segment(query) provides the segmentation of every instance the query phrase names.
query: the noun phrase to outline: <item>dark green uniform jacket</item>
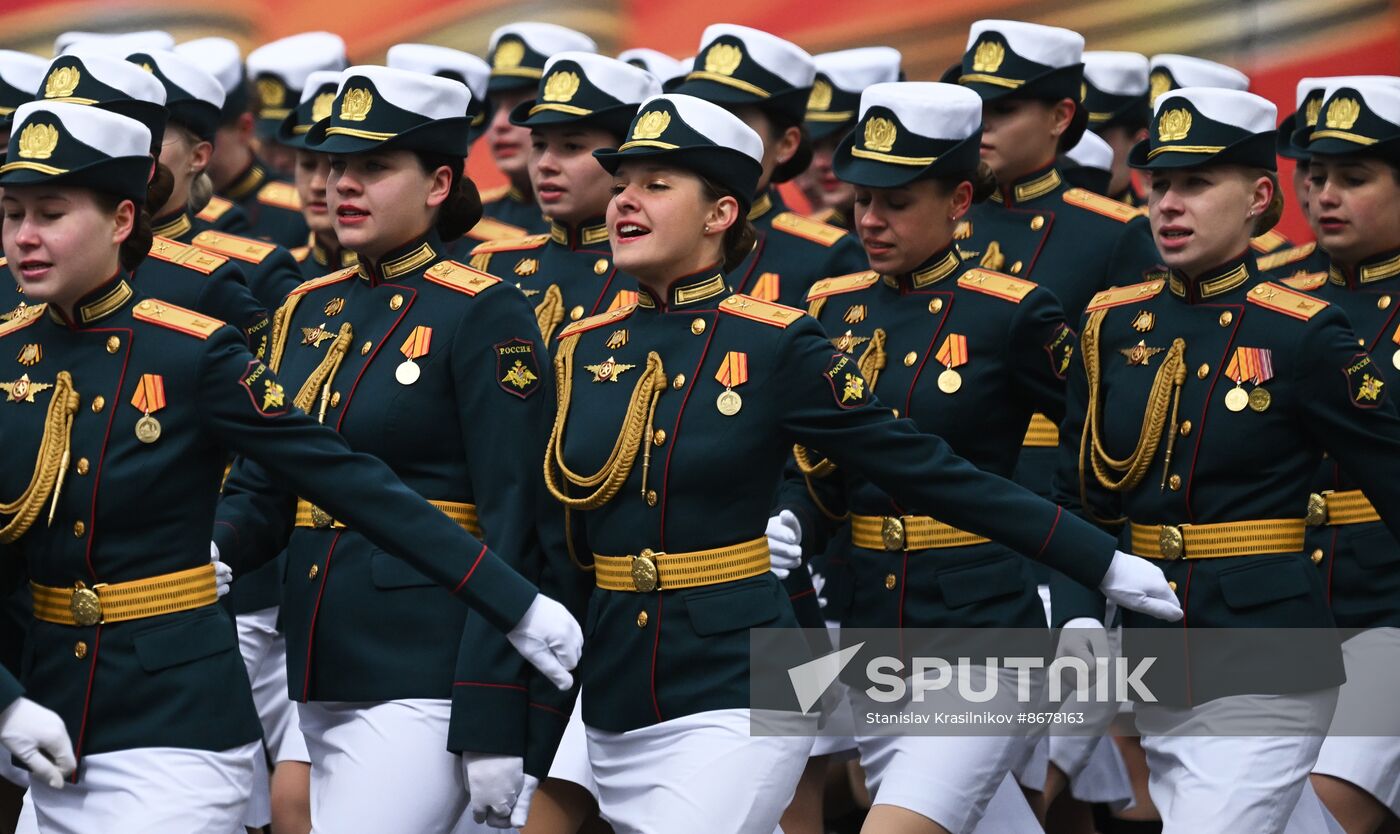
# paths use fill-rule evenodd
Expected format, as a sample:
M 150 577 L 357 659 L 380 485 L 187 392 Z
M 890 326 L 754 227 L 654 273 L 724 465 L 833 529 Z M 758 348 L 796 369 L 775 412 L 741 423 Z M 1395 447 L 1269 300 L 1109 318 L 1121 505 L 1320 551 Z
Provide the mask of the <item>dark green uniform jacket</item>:
M 612 261 L 606 224 L 601 218 L 572 228 L 551 221 L 548 234 L 481 243 L 472 250 L 470 264 L 518 287 L 534 307 L 541 332 L 548 341 L 567 323 L 636 303 L 636 280 L 618 271 Z
M 301 273 L 291 252 L 276 244 L 210 228 L 208 223 L 186 213 L 157 220 L 153 230 L 156 234 L 218 255 L 236 265 L 246 278 L 247 285 L 255 297 L 266 309 L 275 310 L 290 291 L 301 283 Z
M 1065 379 L 1077 343 L 1055 296 L 1029 281 L 974 267 L 950 249 L 936 254 L 912 273 L 896 277 L 867 272 L 817 282 L 809 295 L 809 308 L 843 354 L 860 359 L 881 401 L 915 422 L 920 430 L 941 437 L 958 454 L 984 470 L 1010 478 L 1032 413 L 1041 412 L 1057 422 L 1063 415 Z M 860 627 L 1044 627 L 1044 611 L 1029 564 L 1002 544 L 986 543 L 925 551 L 865 549 L 853 546 L 842 555 L 852 581 L 836 581 L 833 574 L 842 567 L 834 556 L 826 571 L 829 592 L 854 595 L 845 624 Z M 861 475 L 838 470 L 834 475 L 813 479 L 812 494 L 819 495 L 829 481 L 845 509 L 860 516 L 903 516 L 912 511 Z M 800 482 L 785 491 L 799 501 L 806 491 Z M 829 598 L 828 612 L 845 609 L 844 600 Z M 820 508 L 812 505 L 804 517 L 815 519 Z
M 249 168 L 218 196 L 235 203 L 243 212 L 249 225 L 248 230 L 237 232 L 275 243 L 285 248 L 298 247 L 305 239 L 308 232 L 294 184 L 269 176 L 266 164 L 255 158 Z M 225 231 L 235 232 L 231 227 Z
M 548 231 L 549 221 L 543 214 L 532 196 L 528 197 L 519 190 L 510 186 L 501 186 L 494 189 L 489 189 L 481 193 L 484 217 L 523 229 L 526 234 L 540 234 Z
M 847 231 L 788 210 L 776 188 L 770 188 L 755 201 L 749 215 L 757 233 L 757 242 L 751 254 L 726 276 L 735 292 L 750 294 L 759 299 L 789 305 L 804 305 L 807 290 L 819 279 L 847 274 L 868 268 L 868 260 L 858 240 Z
M 275 364 L 290 399 L 300 392 L 308 411 L 342 434 L 351 447 L 381 459 L 423 498 L 474 505 L 480 528 L 493 549 L 516 564 L 536 561 L 536 523 L 543 449 L 550 404 L 548 370 L 529 306 L 512 286 L 440 256 L 441 242 L 433 235 L 396 249 L 374 266 L 363 264 L 302 284 L 278 313 Z M 259 467 L 240 460 L 229 477 L 216 541 L 264 560 L 286 547 L 281 623 L 287 642 L 289 693 L 294 700 L 363 701 L 450 697 L 467 609 L 423 572 L 384 551 L 357 529 L 293 527 L 297 494 Z M 326 374 L 341 351 L 344 357 L 331 375 Z
M 785 463 L 795 443 L 817 450 L 848 471 L 862 473 L 911 511 L 937 508 L 940 518 L 965 530 L 994 535 L 1025 555 L 1044 559 L 1095 587 L 1114 553 L 1111 538 L 1078 519 L 955 456 L 945 441 L 923 433 L 872 397 L 853 357 L 837 349 L 815 321 L 798 310 L 731 293 L 717 270 L 675 281 L 663 299 L 642 290 L 638 305 L 576 323 L 563 331 L 559 353 L 572 352 L 572 372 L 561 379 L 571 400 L 560 443 L 564 462 L 573 473 L 592 473 L 603 467 L 619 434 L 632 392 L 654 353 L 665 379 L 655 407 L 646 461 L 635 461 L 615 497 L 594 509 L 579 513 L 588 553 L 618 556 L 654 551 L 683 554 L 762 538 Z M 766 570 L 754 577 L 706 586 L 646 593 L 594 589 L 587 611 L 584 656 L 578 672 L 585 692 L 584 721 L 592 727 L 619 732 L 707 710 L 745 707 L 748 703 L 748 628 L 796 625 L 792 608 L 778 580 Z M 742 399 L 741 409 L 728 415 L 718 408 L 727 366 L 731 391 Z
M 1400 545 L 1380 521 L 1355 524 L 1313 526 L 1308 533 L 1308 551 L 1323 573 L 1328 596 L 1337 625 L 1344 628 L 1400 627 Z M 1284 284 L 1316 296 L 1345 312 L 1363 345 L 1390 379 L 1398 378 L 1394 370 L 1400 367 L 1400 320 L 1400 252 L 1389 252 L 1368 259 L 1354 269 L 1346 270 L 1334 265 L 1328 272 L 1283 280 Z M 1313 493 L 1338 492 L 1359 489 L 1336 459 L 1324 459 L 1312 487 Z
M 1190 525 L 1302 518 L 1321 454 L 1326 451 L 1359 483 L 1394 530 L 1400 529 L 1400 426 L 1384 374 L 1365 352 L 1342 311 L 1316 297 L 1260 279 L 1251 253 L 1196 279 L 1172 278 L 1106 291 L 1095 298 L 1080 333 L 1082 362 L 1073 362 L 1055 486 L 1060 502 L 1103 520 L 1126 519 L 1144 525 Z M 1302 549 L 1248 556 L 1158 561 L 1183 603 L 1185 619 L 1170 624 L 1127 611 L 1122 621 L 1129 626 L 1183 630 L 1232 627 L 1327 628 L 1332 624 L 1323 578 Z M 1130 458 L 1142 435 L 1156 442 L 1140 482 L 1113 493 L 1102 487 L 1081 447 L 1090 399 L 1090 373 L 1096 381 L 1101 445 L 1106 457 Z M 1056 580 L 1053 619 L 1057 626 L 1074 617 L 1105 617 L 1104 599 L 1088 589 Z M 1325 688 L 1342 680 L 1339 655 L 1312 674 L 1307 688 Z M 1242 660 L 1213 654 L 1191 642 L 1190 667 L 1207 674 L 1212 665 Z M 1237 384 L 1227 375 L 1236 363 L 1265 365 L 1262 381 Z M 1229 692 L 1196 690 L 1180 680 L 1180 696 L 1197 702 Z M 1160 370 L 1167 382 L 1150 410 L 1151 388 Z M 1123 529 L 1119 547 L 1133 551 L 1130 529 Z M 1160 369 L 1176 355 L 1178 341 L 1183 358 L 1177 368 Z M 1182 379 L 1177 403 L 1171 393 L 1170 378 Z M 1244 392 L 1254 394 L 1247 407 L 1241 399 Z
M 75 305 L 76 322 L 42 306 L 0 328 L 0 351 L 9 358 L 7 402 L 0 402 L 0 433 L 13 463 L 0 478 L 0 496 L 19 496 L 31 478 L 49 405 L 67 374 L 76 404 L 64 482 L 47 524 L 48 500 L 34 525 L 0 555 L 27 561 L 30 580 L 51 587 L 127 582 L 207 565 L 220 484 L 230 451 L 261 459 L 271 476 L 339 517 L 356 518 L 374 542 L 401 555 L 506 630 L 519 620 L 536 590 L 473 537 L 416 497 L 377 458 L 352 453 L 342 438 L 296 409 L 273 373 L 249 352 L 241 334 L 210 317 L 137 295 L 120 274 Z M 261 735 L 232 622 L 221 606 L 212 604 L 192 610 L 84 628 L 36 621 L 27 647 L 24 680 L 31 697 L 63 716 L 79 755 L 155 746 L 222 750 L 254 741 Z M 135 426 L 147 410 L 162 426 L 154 442 L 138 440 Z M 160 407 L 138 409 L 132 402 L 137 390 L 159 390 Z M 236 573 L 245 567 L 231 543 L 224 542 Z

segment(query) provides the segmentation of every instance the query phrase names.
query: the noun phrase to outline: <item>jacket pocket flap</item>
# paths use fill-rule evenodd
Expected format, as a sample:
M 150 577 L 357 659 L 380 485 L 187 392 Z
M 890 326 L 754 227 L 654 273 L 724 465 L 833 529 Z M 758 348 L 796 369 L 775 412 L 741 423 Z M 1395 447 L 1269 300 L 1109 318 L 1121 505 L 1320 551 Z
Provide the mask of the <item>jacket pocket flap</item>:
M 408 563 L 383 551 L 375 550 L 371 557 L 371 577 L 375 587 L 381 589 L 393 589 L 413 587 L 434 586 L 434 582 Z
M 142 668 L 148 672 L 154 672 L 235 649 L 237 645 L 236 633 L 228 619 L 220 611 L 210 608 L 199 612 L 193 617 L 176 615 L 181 621 L 163 624 L 140 632 L 133 636 L 134 649 Z
M 1304 563 L 1296 557 L 1249 557 L 1247 563 L 1222 569 L 1218 576 L 1221 593 L 1224 600 L 1230 607 L 1237 610 L 1266 604 L 1307 594 L 1309 588 Z
M 778 619 L 781 609 L 781 586 L 767 577 L 760 577 L 756 580 L 746 580 L 716 589 L 703 589 L 685 594 L 684 601 L 695 633 L 702 636 L 718 634 L 757 626 Z
M 994 561 L 938 572 L 937 579 L 946 603 L 951 609 L 986 600 L 1023 592 L 1027 585 L 1019 556 L 1007 556 Z

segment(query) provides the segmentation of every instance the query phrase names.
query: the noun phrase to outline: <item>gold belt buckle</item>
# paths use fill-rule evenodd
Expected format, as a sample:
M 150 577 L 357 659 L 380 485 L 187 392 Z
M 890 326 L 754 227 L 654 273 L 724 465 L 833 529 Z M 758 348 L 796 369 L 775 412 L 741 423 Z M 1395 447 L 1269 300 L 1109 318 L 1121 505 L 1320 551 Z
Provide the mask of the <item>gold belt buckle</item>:
M 640 555 L 634 557 L 631 566 L 631 574 L 635 590 L 644 593 L 655 591 L 658 587 L 659 574 L 655 558 L 665 554 L 657 553 L 648 548 L 642 550 Z
M 83 627 L 89 627 L 101 623 L 103 619 L 102 603 L 95 589 L 103 586 L 97 586 L 93 589 L 89 589 L 81 582 L 77 582 L 70 599 L 70 612 L 76 624 Z
M 883 544 L 886 551 L 901 551 L 905 548 L 906 532 L 902 520 L 898 517 L 883 517 L 881 535 Z
M 1172 525 L 1162 525 L 1159 534 L 1159 547 L 1164 557 L 1171 560 L 1178 560 L 1184 558 L 1184 538 L 1182 528 L 1187 525 L 1178 526 Z
M 331 527 L 334 522 L 331 516 L 317 506 L 311 504 L 311 518 L 313 527 L 317 529 L 327 529 Z
M 1305 522 L 1306 526 L 1315 527 L 1327 524 L 1329 515 L 1326 493 L 1314 493 L 1309 495 Z

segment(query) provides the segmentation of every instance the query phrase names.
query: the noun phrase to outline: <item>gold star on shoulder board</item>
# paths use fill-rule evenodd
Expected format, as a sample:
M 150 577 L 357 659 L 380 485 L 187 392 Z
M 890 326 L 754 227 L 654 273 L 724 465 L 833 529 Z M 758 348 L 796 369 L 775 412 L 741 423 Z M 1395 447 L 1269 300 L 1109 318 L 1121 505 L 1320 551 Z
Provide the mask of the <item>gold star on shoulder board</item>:
M 1119 352 L 1124 355 L 1129 365 L 1147 366 L 1151 358 L 1164 350 L 1164 348 L 1146 346 L 1145 340 L 1141 340 L 1130 348 L 1120 348 Z
M 635 365 L 617 363 L 613 357 L 609 357 L 605 362 L 593 365 L 586 365 L 585 369 L 594 374 L 592 382 L 616 382 L 623 373 L 636 367 Z
M 51 383 L 32 383 L 26 373 L 14 382 L 0 383 L 0 389 L 7 393 L 7 402 L 20 402 L 35 403 L 34 395 L 54 387 Z
M 21 316 L 26 310 L 28 305 L 24 302 L 20 302 L 15 308 L 0 315 L 0 322 L 8 322 Z
M 303 334 L 302 344 L 319 348 L 324 341 L 334 338 L 335 334 L 326 330 L 324 323 L 315 327 L 308 328 L 304 327 L 301 330 Z

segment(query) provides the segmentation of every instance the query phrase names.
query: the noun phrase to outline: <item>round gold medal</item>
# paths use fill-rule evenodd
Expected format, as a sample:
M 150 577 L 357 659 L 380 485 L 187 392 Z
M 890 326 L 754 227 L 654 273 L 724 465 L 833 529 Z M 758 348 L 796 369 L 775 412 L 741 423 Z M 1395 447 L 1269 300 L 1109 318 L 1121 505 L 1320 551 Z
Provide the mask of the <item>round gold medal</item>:
M 727 389 L 718 396 L 716 403 L 718 411 L 725 416 L 734 416 L 742 409 L 742 397 L 731 389 Z
M 1239 412 L 1245 409 L 1249 403 L 1249 396 L 1241 387 L 1236 387 L 1227 393 L 1225 400 L 1225 404 L 1228 409 L 1233 412 Z
M 157 419 L 147 414 L 138 420 L 135 426 L 135 435 L 142 444 L 152 444 L 161 437 L 162 427 Z
M 414 384 L 420 377 L 421 371 L 414 361 L 410 360 L 406 360 L 397 367 L 395 373 L 396 381 L 405 386 Z
M 1257 412 L 1261 413 L 1267 410 L 1271 404 L 1271 395 L 1267 389 L 1262 386 L 1256 386 L 1250 393 L 1248 397 L 1248 404 L 1251 409 Z
M 938 386 L 941 391 L 946 394 L 952 394 L 960 390 L 962 383 L 961 375 L 955 369 L 949 368 L 939 374 L 937 381 Z

